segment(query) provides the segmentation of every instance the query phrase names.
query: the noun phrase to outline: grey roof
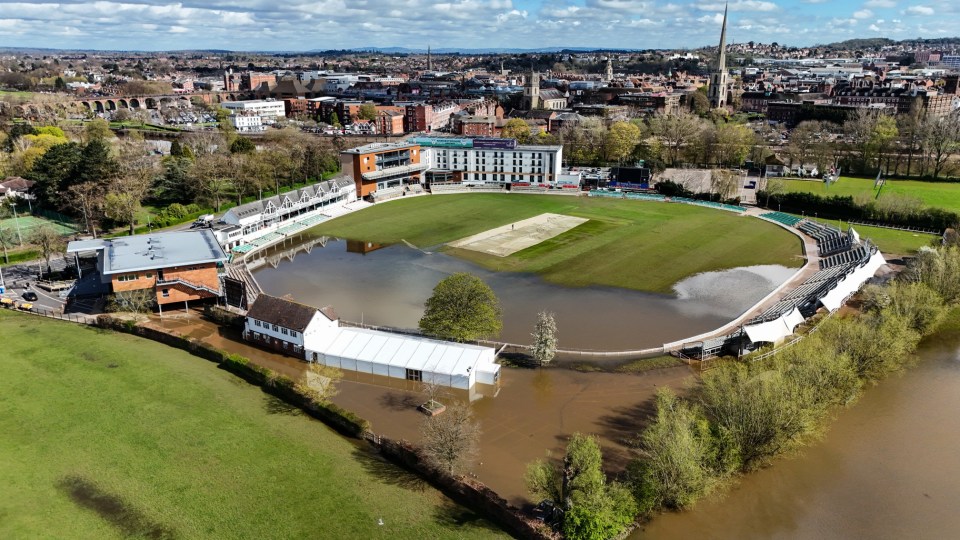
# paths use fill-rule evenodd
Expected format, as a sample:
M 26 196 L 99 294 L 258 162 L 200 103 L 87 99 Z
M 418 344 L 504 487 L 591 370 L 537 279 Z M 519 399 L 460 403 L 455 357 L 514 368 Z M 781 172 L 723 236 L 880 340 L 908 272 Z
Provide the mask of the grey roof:
M 411 148 L 418 145 L 415 143 L 403 141 L 398 142 L 382 143 L 371 143 L 351 149 L 344 150 L 340 153 L 355 154 L 362 154 L 380 152 L 403 149 L 404 148 Z
M 120 273 L 226 261 L 228 258 L 214 236 L 213 230 L 203 230 L 146 234 L 112 239 L 88 241 L 75 241 L 68 244 L 67 253 L 104 249 L 104 261 L 103 274 L 108 275 Z
M 255 303 L 247 311 L 247 317 L 255 319 L 298 331 L 303 333 L 318 312 L 331 320 L 337 320 L 335 313 L 329 308 L 320 309 L 283 298 L 276 297 L 265 294 L 259 294 Z

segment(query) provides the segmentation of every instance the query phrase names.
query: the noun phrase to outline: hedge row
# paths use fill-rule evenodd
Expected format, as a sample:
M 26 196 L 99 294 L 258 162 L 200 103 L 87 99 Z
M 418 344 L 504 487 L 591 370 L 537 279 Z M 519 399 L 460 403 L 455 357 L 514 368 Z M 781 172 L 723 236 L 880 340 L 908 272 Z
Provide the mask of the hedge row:
M 851 196 L 823 196 L 812 193 L 800 192 L 777 194 L 768 195 L 765 191 L 761 190 L 757 192 L 758 204 L 770 209 L 777 209 L 784 212 L 814 214 L 823 218 L 866 221 L 876 221 L 891 225 L 907 226 L 942 230 L 956 225 L 960 220 L 957 213 L 938 208 L 924 208 L 903 212 L 899 212 L 889 209 L 885 211 L 874 202 L 864 205 L 858 205 Z
M 320 402 L 310 396 L 307 390 L 292 379 L 252 363 L 247 358 L 211 346 L 196 339 L 169 334 L 156 329 L 139 326 L 135 322 L 119 320 L 109 315 L 99 315 L 97 319 L 97 326 L 104 328 L 136 335 L 160 342 L 186 351 L 194 355 L 216 363 L 220 368 L 232 373 L 261 388 L 266 392 L 302 409 L 312 416 L 322 421 L 342 433 L 359 438 L 363 433 L 371 430 L 370 422 L 332 403 Z

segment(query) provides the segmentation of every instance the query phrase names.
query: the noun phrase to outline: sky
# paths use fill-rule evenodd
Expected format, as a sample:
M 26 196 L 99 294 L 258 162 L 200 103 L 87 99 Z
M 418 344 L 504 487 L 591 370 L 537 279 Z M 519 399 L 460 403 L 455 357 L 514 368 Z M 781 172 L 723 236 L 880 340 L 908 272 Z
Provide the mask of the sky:
M 490 48 L 588 47 L 634 49 L 659 48 L 694 48 L 718 43 L 723 1 L 533 0 L 197 0 L 166 2 L 161 0 L 37 1 L 0 1 L 0 46 L 137 50 L 220 49 L 243 51 L 295 51 L 394 46 L 422 49 L 427 47 Z M 803 46 L 867 37 L 886 37 L 897 39 L 949 37 L 960 35 L 960 0 L 735 0 L 729 4 L 728 42 L 750 41 Z

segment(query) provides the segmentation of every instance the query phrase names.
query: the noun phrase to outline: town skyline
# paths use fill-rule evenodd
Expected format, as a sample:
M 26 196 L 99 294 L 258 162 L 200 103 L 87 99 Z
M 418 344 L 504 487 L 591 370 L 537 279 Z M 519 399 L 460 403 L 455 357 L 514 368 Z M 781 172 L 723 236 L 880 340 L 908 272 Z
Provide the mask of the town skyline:
M 168 4 L 150 0 L 134 2 L 0 2 L 0 46 L 5 47 L 129 51 L 222 50 L 242 52 L 300 52 L 337 49 L 409 48 L 415 51 L 431 46 L 436 50 L 582 48 L 619 50 L 696 48 L 715 45 L 724 7 L 724 2 L 631 2 L 620 0 L 466 0 L 436 3 L 421 0 L 370 0 L 346 3 L 342 0 L 327 0 L 317 3 L 296 1 L 279 5 L 253 0 L 224 1 L 218 0 Z M 934 39 L 957 34 L 948 22 L 960 9 L 948 1 L 934 0 L 917 5 L 898 0 L 870 0 L 853 2 L 737 0 L 729 3 L 728 43 L 755 41 L 805 47 L 853 38 Z

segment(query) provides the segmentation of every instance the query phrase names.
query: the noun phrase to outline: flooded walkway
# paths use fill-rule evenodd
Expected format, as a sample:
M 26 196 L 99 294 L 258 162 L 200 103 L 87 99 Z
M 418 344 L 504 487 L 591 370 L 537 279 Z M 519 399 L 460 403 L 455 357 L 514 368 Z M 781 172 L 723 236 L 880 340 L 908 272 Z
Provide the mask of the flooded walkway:
M 527 493 L 522 479 L 527 463 L 550 454 L 560 456 L 569 436 L 578 431 L 599 435 L 607 466 L 613 471 L 622 470 L 629 458 L 627 443 L 640 431 L 656 391 L 661 385 L 681 388 L 692 379 L 693 372 L 686 366 L 651 371 L 644 374 L 584 373 L 563 369 L 504 369 L 501 388 L 497 397 L 480 399 L 471 404 L 482 429 L 479 461 L 473 471 L 479 479 L 514 504 L 525 504 Z M 376 433 L 393 438 L 419 443 L 419 428 L 425 417 L 415 407 L 425 400 L 424 396 L 411 388 L 401 388 L 407 381 L 399 381 L 394 388 L 345 379 L 340 384 L 340 393 L 332 401 L 370 421 Z M 307 363 L 257 348 L 240 341 L 239 332 L 225 331 L 193 312 L 189 315 L 151 319 L 150 325 L 202 340 L 214 346 L 245 356 L 255 363 L 294 378 L 302 377 Z M 451 393 L 439 398 L 443 402 L 466 399 L 466 394 Z

